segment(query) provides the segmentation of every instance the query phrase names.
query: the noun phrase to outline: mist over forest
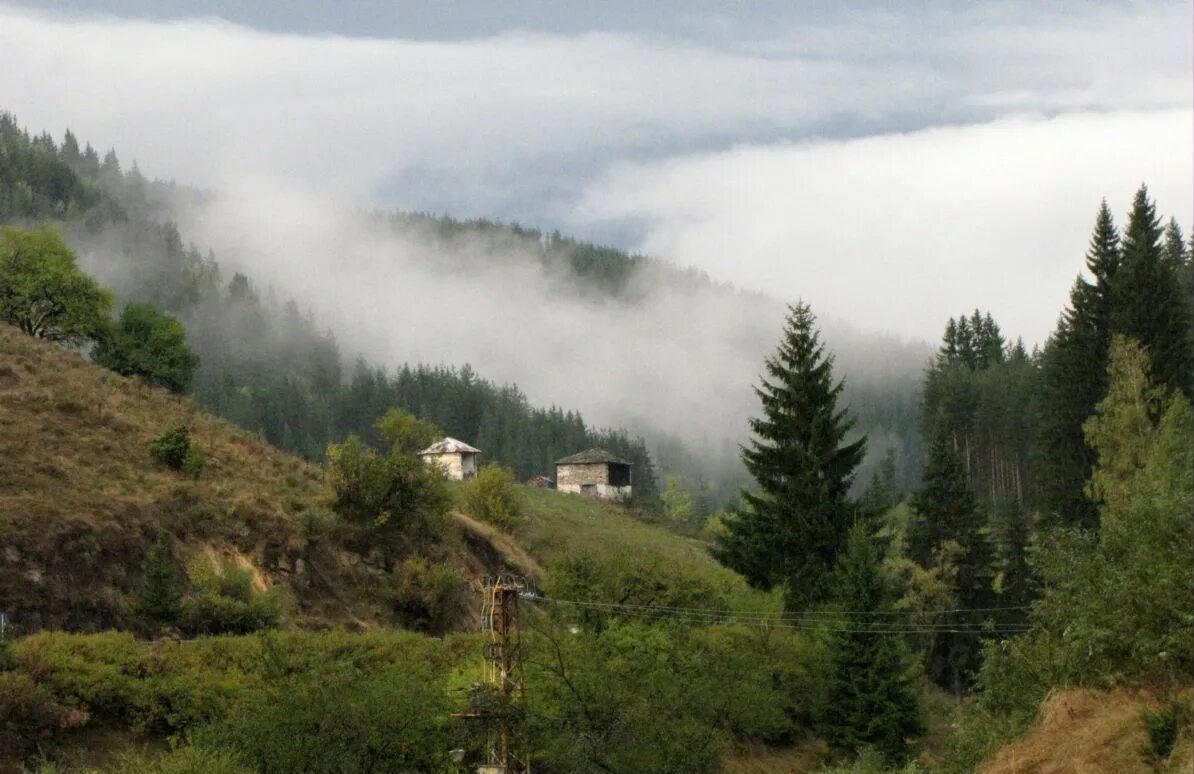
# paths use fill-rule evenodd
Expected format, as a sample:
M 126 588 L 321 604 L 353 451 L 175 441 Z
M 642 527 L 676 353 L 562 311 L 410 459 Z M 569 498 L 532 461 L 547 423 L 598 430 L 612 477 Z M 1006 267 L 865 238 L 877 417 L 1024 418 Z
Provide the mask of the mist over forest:
M 390 370 L 408 364 L 473 368 L 480 377 L 501 384 L 517 384 L 532 404 L 577 410 L 592 426 L 617 428 L 645 439 L 661 474 L 679 475 L 691 486 L 708 488 L 716 502 L 724 502 L 748 482 L 738 454 L 757 400 L 752 391 L 786 310 L 785 301 L 713 281 L 704 274 L 654 259 L 513 225 L 410 214 L 358 211 L 285 185 L 236 187 L 236 193 L 200 191 L 174 182 L 149 182 L 140 169 L 111 188 L 122 203 L 163 223 L 177 223 L 181 240 L 216 259 L 225 281 L 240 272 L 275 300 L 276 325 L 285 329 L 284 302 L 294 301 L 316 330 L 330 332 L 346 365 L 359 358 Z M 844 321 L 821 320 L 826 345 L 846 383 L 846 400 L 869 439 L 869 457 L 858 478 L 864 483 L 888 447 L 896 450 L 901 484 L 914 486 L 920 465 L 916 390 L 932 351 L 926 343 L 858 331 Z M 144 297 L 153 277 L 125 236 L 79 230 L 75 236 L 82 263 L 123 298 Z M 196 315 L 189 326 L 200 347 L 241 347 L 238 359 L 264 360 L 276 353 L 253 352 L 251 341 L 205 336 L 205 315 Z

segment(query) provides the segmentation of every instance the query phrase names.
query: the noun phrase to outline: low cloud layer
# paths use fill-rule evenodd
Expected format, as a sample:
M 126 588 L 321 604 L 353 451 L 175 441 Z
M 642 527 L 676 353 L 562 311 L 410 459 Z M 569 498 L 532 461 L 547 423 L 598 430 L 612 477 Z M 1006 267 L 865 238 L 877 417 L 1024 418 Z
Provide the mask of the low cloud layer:
M 1122 222 L 1136 188 L 1145 180 L 1162 213 L 1172 214 L 1189 230 L 1192 211 L 1192 114 L 1187 108 L 1160 111 L 1068 114 L 1054 118 L 1016 117 L 983 124 L 843 141 L 743 147 L 728 151 L 619 167 L 591 186 L 574 217 L 626 220 L 646 231 L 638 248 L 783 297 L 803 296 L 829 315 L 846 318 L 863 328 L 935 339 L 946 317 L 977 307 L 991 311 L 1009 333 L 1043 344 L 1080 269 L 1099 200 L 1105 196 Z
M 1187 3 L 1071 4 L 1044 11 L 1028 3 L 936 5 L 901 14 L 877 7 L 745 14 L 732 22 L 706 7 L 679 14 L 685 30 L 706 29 L 706 35 L 670 34 L 666 24 L 643 21 L 638 31 L 604 25 L 563 34 L 536 28 L 534 15 L 504 31 L 461 39 L 354 38 L 264 32 L 209 18 L 148 21 L 82 14 L 47 14 L 0 4 L 0 100 L 29 126 L 58 134 L 68 126 L 102 148 L 116 147 L 150 174 L 223 189 L 239 185 L 246 174 L 267 175 L 333 192 L 339 202 L 502 216 L 551 226 L 574 206 L 579 191 L 613 164 L 722 150 L 742 142 L 763 144 L 819 137 L 853 137 L 993 120 L 1010 112 L 1150 110 L 1189 106 L 1191 77 L 1190 8 Z M 585 235 L 602 238 L 595 226 Z
M 534 401 L 577 407 L 596 423 L 648 422 L 732 453 L 754 401 L 748 389 L 779 327 L 783 302 L 803 298 L 819 310 L 848 373 L 915 372 L 925 351 L 856 336 L 839 319 L 866 330 L 936 341 L 946 317 L 978 306 L 990 310 L 1011 334 L 1043 341 L 1079 268 L 1095 207 L 1104 195 L 1120 214 L 1138 183 L 1147 180 L 1164 211 L 1191 226 L 1191 9 L 1177 1 L 1122 4 L 926 4 L 915 13 L 829 4 L 808 15 L 685 18 L 686 35 L 670 34 L 667 25 L 549 29 L 515 25 L 469 37 L 349 37 L 260 31 L 211 18 L 150 21 L 96 15 L 43 13 L 0 4 L 0 104 L 36 132 L 73 129 L 80 138 L 138 161 L 144 173 L 217 190 L 213 206 L 189 215 L 183 232 L 231 269 L 241 269 L 314 307 L 347 347 L 383 361 L 472 362 L 485 376 L 519 382 Z M 648 302 L 632 309 L 562 298 L 526 255 L 475 267 L 461 278 L 435 269 L 444 260 L 424 243 L 363 228 L 353 210 L 376 206 L 507 218 L 637 248 L 772 296 L 767 300 L 650 285 Z

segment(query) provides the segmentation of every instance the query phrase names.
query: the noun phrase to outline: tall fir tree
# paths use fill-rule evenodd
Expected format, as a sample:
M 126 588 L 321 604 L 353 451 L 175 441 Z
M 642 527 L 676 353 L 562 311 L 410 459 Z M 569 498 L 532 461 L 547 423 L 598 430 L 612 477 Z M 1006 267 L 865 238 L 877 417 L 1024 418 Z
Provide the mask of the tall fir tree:
M 766 375 L 755 390 L 762 404 L 763 417 L 750 420 L 754 437 L 742 452 L 744 463 L 758 485 L 758 491 L 743 493 L 745 508 L 725 521 L 727 529 L 713 551 L 718 560 L 742 573 L 752 585 L 763 588 L 784 587 L 787 608 L 799 609 L 827 601 L 832 572 L 854 517 L 855 505 L 848 496 L 854 473 L 864 454 L 866 440 L 845 441 L 854 423 L 836 404 L 844 386 L 832 374 L 833 358 L 824 351 L 811 309 L 803 302 L 790 307 L 781 342 L 775 354 L 764 362 Z
M 1106 371 L 1113 306 L 1113 287 L 1121 262 L 1118 233 L 1105 199 L 1100 205 L 1085 264 L 1094 282 L 1079 277 L 1075 282 L 1070 301 L 1046 347 L 1041 366 L 1038 442 L 1035 470 L 1042 513 L 1047 522 L 1092 527 L 1097 523 L 1097 510 L 1082 491 L 1092 469 L 1095 456 L 1086 443 L 1081 427 L 1106 391 Z
M 1111 319 L 1111 332 L 1136 339 L 1148 350 L 1151 366 L 1150 375 L 1155 383 L 1170 389 L 1180 389 L 1189 395 L 1191 386 L 1191 354 L 1189 350 L 1189 321 L 1179 278 L 1180 251 L 1174 258 L 1172 248 L 1162 244 L 1163 231 L 1146 187 L 1142 185 L 1136 195 L 1123 237 L 1121 266 L 1114 280 L 1114 303 Z M 1177 229 L 1176 242 L 1181 245 L 1181 233 Z
M 847 549 L 841 557 L 833 575 L 836 589 L 834 601 L 851 623 L 840 625 L 833 634 L 831 673 L 828 708 L 822 723 L 822 735 L 838 752 L 855 753 L 866 747 L 874 748 L 891 764 L 900 764 L 907 757 L 911 742 L 922 730 L 915 665 L 902 636 L 891 632 L 891 619 L 883 614 L 892 612 L 892 591 L 881 566 L 881 558 L 869 533 L 860 522 L 849 532 Z

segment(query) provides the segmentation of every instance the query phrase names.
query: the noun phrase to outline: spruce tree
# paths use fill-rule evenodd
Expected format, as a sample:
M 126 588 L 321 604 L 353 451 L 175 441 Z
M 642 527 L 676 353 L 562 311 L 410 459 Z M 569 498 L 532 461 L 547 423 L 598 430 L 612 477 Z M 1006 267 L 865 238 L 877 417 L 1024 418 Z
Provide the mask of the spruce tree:
M 1122 262 L 1114 280 L 1114 303 L 1111 319 L 1111 332 L 1136 339 L 1148 350 L 1151 364 L 1150 375 L 1155 383 L 1170 389 L 1179 389 L 1191 394 L 1191 354 L 1189 350 L 1189 321 L 1182 293 L 1176 261 L 1162 245 L 1162 228 L 1145 186 L 1141 186 L 1136 195 L 1122 241 Z M 1175 236 L 1180 246 L 1181 238 L 1179 230 Z M 1100 365 L 1106 369 L 1105 358 Z
M 1092 527 L 1097 523 L 1097 510 L 1082 491 L 1094 463 L 1094 455 L 1085 442 L 1082 426 L 1106 391 L 1106 367 L 1110 337 L 1113 302 L 1112 290 L 1120 263 L 1119 239 L 1110 210 L 1104 200 L 1100 206 L 1085 263 L 1094 282 L 1079 277 L 1075 282 L 1070 301 L 1046 347 L 1042 361 L 1039 423 L 1036 474 L 1042 511 L 1047 522 Z
M 726 521 L 727 530 L 713 551 L 718 560 L 742 573 L 752 585 L 762 588 L 784 587 L 788 609 L 798 609 L 827 600 L 829 581 L 856 509 L 848 494 L 856 469 L 864 454 L 865 438 L 848 443 L 844 440 L 854 424 L 836 404 L 844 385 L 832 375 L 833 357 L 824 351 L 811 309 L 803 303 L 790 307 L 780 346 L 765 362 L 766 375 L 755 390 L 762 404 L 763 417 L 750 420 L 754 437 L 742 452 L 744 463 L 758 485 L 758 491 L 742 493 L 746 507 Z
M 1164 259 L 1179 276 L 1184 268 L 1188 256 L 1186 243 L 1181 228 L 1175 218 L 1171 218 L 1165 228 L 1162 249 Z
M 837 625 L 833 634 L 831 683 L 828 708 L 822 724 L 822 736 L 838 751 L 855 753 L 866 747 L 873 747 L 890 763 L 899 765 L 907 756 L 911 740 L 922 731 L 914 664 L 901 635 L 892 631 L 891 617 L 882 614 L 892 612 L 892 594 L 881 567 L 879 553 L 865 528 L 859 523 L 849 532 L 847 549 L 840 560 L 834 574 L 836 604 L 850 623 Z

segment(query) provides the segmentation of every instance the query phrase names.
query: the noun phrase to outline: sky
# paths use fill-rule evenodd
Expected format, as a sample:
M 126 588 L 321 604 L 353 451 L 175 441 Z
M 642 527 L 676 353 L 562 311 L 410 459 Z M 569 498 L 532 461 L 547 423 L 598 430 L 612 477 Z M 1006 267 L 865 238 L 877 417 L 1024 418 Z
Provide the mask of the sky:
M 145 174 L 225 191 L 271 229 L 302 226 L 314 201 L 331 208 L 394 208 L 509 219 L 643 252 L 786 301 L 802 298 L 823 314 L 868 330 L 934 341 L 947 317 L 977 307 L 991 311 L 1008 333 L 1043 343 L 1080 268 L 1097 205 L 1104 196 L 1121 219 L 1138 184 L 1146 181 L 1161 210 L 1189 229 L 1194 219 L 1194 60 L 1189 2 L 927 3 L 843 3 L 607 2 L 224 2 L 123 0 L 7 3 L 0 0 L 0 104 L 31 130 L 74 133 L 139 164 Z

